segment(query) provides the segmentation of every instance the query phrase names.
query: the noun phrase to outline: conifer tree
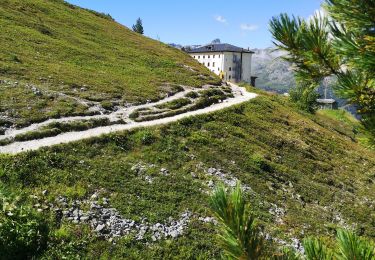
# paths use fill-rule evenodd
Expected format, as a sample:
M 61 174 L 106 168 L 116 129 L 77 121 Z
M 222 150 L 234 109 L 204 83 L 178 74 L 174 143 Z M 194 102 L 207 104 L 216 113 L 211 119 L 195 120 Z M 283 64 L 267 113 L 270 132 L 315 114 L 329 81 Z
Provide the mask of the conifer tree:
M 362 116 L 364 125 L 375 134 L 375 0 L 327 0 L 323 6 L 328 13 L 328 16 L 316 15 L 309 21 L 300 18 L 292 17 L 282 13 L 279 17 L 274 17 L 270 22 L 270 30 L 275 40 L 274 44 L 279 49 L 287 51 L 288 55 L 285 59 L 293 64 L 295 68 L 297 82 L 301 85 L 307 86 L 306 91 L 313 89 L 319 86 L 324 78 L 330 76 L 336 76 L 338 82 L 333 87 L 338 96 L 344 98 L 350 103 L 355 105 L 358 109 L 358 113 Z
M 133 31 L 143 35 L 144 34 L 144 30 L 141 18 L 138 18 L 135 25 L 132 26 Z

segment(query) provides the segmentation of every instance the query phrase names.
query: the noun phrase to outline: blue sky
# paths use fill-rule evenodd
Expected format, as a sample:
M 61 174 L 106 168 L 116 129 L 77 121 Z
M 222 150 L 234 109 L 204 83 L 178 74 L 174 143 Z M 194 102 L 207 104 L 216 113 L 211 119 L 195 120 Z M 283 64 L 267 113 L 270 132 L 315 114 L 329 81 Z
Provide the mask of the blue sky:
M 243 47 L 262 48 L 272 46 L 271 36 L 268 30 L 268 23 L 271 17 L 284 12 L 307 18 L 320 8 L 322 0 L 236 0 L 232 1 L 216 0 L 191 0 L 187 1 L 165 0 L 135 0 L 131 1 L 111 0 L 68 0 L 68 2 L 83 7 L 110 14 L 118 22 L 128 27 L 135 23 L 135 21 L 139 16 L 143 21 L 146 36 L 168 43 L 175 43 L 184 45 L 193 44 L 203 44 L 211 42 L 214 39 L 218 38 L 222 41 Z

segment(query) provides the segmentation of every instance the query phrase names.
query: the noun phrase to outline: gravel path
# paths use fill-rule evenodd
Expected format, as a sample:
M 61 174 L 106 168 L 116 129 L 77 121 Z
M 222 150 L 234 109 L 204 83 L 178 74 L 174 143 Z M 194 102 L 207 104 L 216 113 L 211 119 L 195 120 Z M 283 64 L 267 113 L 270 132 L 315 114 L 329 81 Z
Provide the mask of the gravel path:
M 165 103 L 184 97 L 187 93 L 193 91 L 187 88 L 183 91 L 179 92 L 172 96 L 163 99 L 153 103 L 149 103 L 141 105 L 126 107 L 122 107 L 114 112 L 107 114 L 103 114 L 88 116 L 76 116 L 66 117 L 55 119 L 49 119 L 43 122 L 31 124 L 30 126 L 19 129 L 12 128 L 7 130 L 3 136 L 0 136 L 0 140 L 9 138 L 13 138 L 17 135 L 37 130 L 52 123 L 58 122 L 59 123 L 65 123 L 77 121 L 96 119 L 103 119 L 108 118 L 112 122 L 118 120 L 122 118 L 127 118 L 135 110 L 141 108 L 146 108 Z
M 147 127 L 165 124 L 176 121 L 191 116 L 198 115 L 220 110 L 231 106 L 245 102 L 256 97 L 258 94 L 247 92 L 246 89 L 231 83 L 229 83 L 235 98 L 230 98 L 221 103 L 215 104 L 209 107 L 165 118 L 142 122 L 136 122 L 132 121 L 127 124 L 122 124 L 100 127 L 78 132 L 67 132 L 56 136 L 35 140 L 20 142 L 15 142 L 5 146 L 0 146 L 0 153 L 15 154 L 26 151 L 40 149 L 38 148 L 61 144 L 99 136 L 105 134 L 142 127 Z M 64 122 L 81 119 L 103 118 L 103 114 L 102 116 L 96 116 L 65 118 L 49 120 L 40 124 L 36 124 L 24 129 L 16 130 L 9 134 L 13 135 L 26 132 L 31 130 L 38 129 L 41 125 L 45 125 L 52 122 Z M 155 103 L 151 103 L 126 109 L 122 111 L 118 111 L 108 116 L 113 117 L 117 117 L 116 113 L 119 115 L 128 115 L 134 110 L 139 108 L 153 106 L 157 104 L 161 104 L 181 97 L 185 95 L 187 91 L 183 91 L 171 97 L 167 98 Z

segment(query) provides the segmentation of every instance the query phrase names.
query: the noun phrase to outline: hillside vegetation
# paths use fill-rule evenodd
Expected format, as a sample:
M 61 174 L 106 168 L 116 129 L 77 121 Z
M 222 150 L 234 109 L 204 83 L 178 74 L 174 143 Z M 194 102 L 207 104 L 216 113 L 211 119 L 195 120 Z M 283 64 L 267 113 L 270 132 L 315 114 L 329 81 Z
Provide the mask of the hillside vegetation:
M 89 101 L 110 101 L 118 105 L 135 102 L 143 102 L 160 98 L 172 90 L 170 84 L 198 87 L 208 83 L 218 84 L 220 80 L 188 55 L 162 43 L 142 36 L 115 22 L 108 16 L 74 6 L 60 0 L 2 0 L 0 7 L 0 126 L 8 124 L 26 124 L 52 117 L 93 113 L 84 105 Z
M 359 234 L 374 238 L 375 176 L 375 153 L 364 148 L 352 137 L 352 133 L 335 129 L 335 120 L 322 114 L 317 116 L 307 115 L 296 110 L 285 98 L 260 92 L 261 96 L 244 104 L 211 114 L 188 118 L 169 125 L 115 134 L 12 156 L 0 156 L 0 181 L 9 193 L 23 193 L 27 203 L 38 209 L 48 222 L 50 236 L 47 244 L 40 255 L 45 258 L 83 256 L 89 258 L 109 257 L 114 258 L 158 259 L 173 258 L 218 258 L 220 253 L 214 241 L 215 227 L 209 218 L 208 197 L 214 186 L 220 182 L 230 186 L 237 180 L 241 181 L 250 202 L 266 233 L 273 237 L 276 244 L 281 243 L 296 245 L 298 240 L 313 234 L 331 238 L 338 226 L 353 229 Z M 126 219 L 131 219 L 138 223 L 164 224 L 189 212 L 189 221 L 177 238 L 158 236 L 149 229 L 141 240 L 137 230 L 133 229 L 131 233 L 115 240 L 116 244 L 98 237 L 95 228 L 83 223 L 75 224 L 66 217 L 56 223 L 55 211 L 42 205 L 54 204 L 65 196 L 69 207 L 78 201 L 85 201 L 99 191 L 99 199 L 105 207 L 114 208 Z

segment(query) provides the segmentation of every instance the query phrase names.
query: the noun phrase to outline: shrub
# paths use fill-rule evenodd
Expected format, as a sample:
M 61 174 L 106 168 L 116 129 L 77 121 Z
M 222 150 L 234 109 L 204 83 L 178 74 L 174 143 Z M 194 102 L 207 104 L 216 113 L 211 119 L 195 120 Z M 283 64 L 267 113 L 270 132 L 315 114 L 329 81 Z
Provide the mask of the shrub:
M 138 118 L 140 114 L 138 110 L 137 110 L 133 112 L 129 115 L 130 120 L 131 119 L 135 119 Z
M 290 91 L 290 98 L 297 106 L 300 109 L 310 113 L 313 113 L 318 109 L 316 99 L 319 98 L 319 94 L 312 88 L 299 85 Z
M 174 100 L 170 102 L 165 103 L 158 106 L 156 107 L 161 109 L 166 108 L 173 110 L 178 109 L 187 105 L 191 104 L 191 103 L 190 99 L 186 98 L 180 98 L 175 100 Z
M 108 101 L 103 101 L 100 103 L 103 108 L 107 110 L 113 110 L 114 106 L 114 104 L 112 102 Z
M 144 131 L 139 131 L 135 136 L 137 141 L 144 145 L 149 145 L 153 143 L 156 139 L 156 138 L 153 134 L 153 133 L 147 130 L 142 130 Z
M 0 250 L 2 259 L 28 259 L 33 258 L 41 253 L 46 248 L 49 230 L 48 231 L 48 226 L 43 217 L 29 206 L 20 203 L 20 199 L 11 195 L 5 195 L 4 191 L 0 189 L 0 204 L 2 209 L 0 213 Z
M 257 221 L 252 212 L 249 205 L 245 201 L 240 183 L 237 183 L 237 187 L 232 190 L 227 192 L 224 186 L 222 185 L 216 188 L 210 199 L 210 206 L 214 214 L 220 225 L 219 226 L 220 233 L 218 236 L 218 241 L 223 251 L 223 258 L 228 259 L 260 259 L 265 250 L 264 239 L 257 224 Z
M 268 171 L 267 172 L 271 171 L 271 167 L 267 162 L 262 155 L 256 153 L 252 155 L 250 159 L 253 164 L 258 168 L 264 171 Z
M 200 96 L 199 95 L 197 92 L 191 91 L 192 92 L 188 92 L 185 96 L 186 97 L 194 99 Z
M 14 140 L 13 138 L 8 138 L 0 140 L 0 146 L 4 146 L 9 144 L 15 141 Z
M 14 139 L 16 141 L 26 141 L 30 140 L 41 139 L 47 137 L 55 136 L 61 133 L 61 130 L 56 128 L 51 128 L 53 129 L 48 129 L 37 131 L 29 132 L 22 134 L 16 135 Z

